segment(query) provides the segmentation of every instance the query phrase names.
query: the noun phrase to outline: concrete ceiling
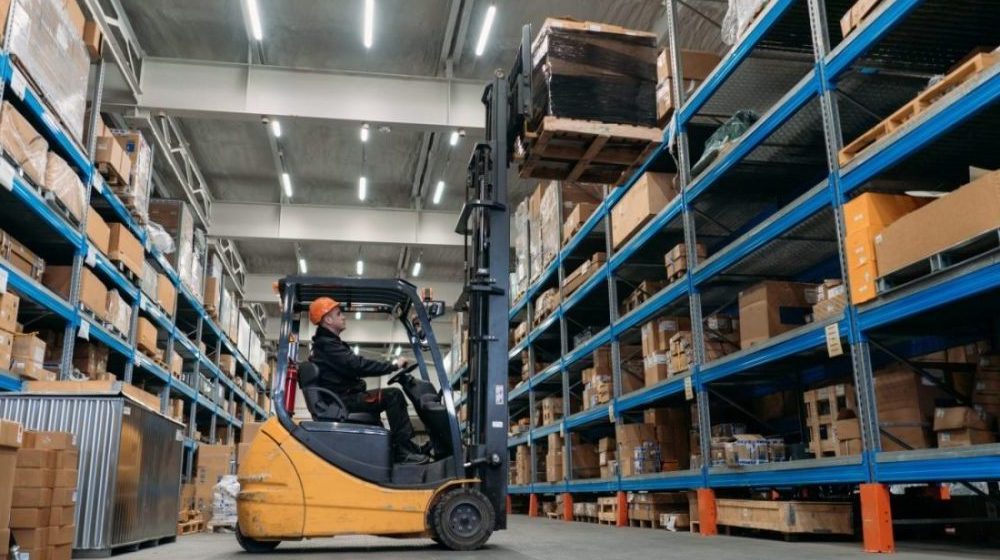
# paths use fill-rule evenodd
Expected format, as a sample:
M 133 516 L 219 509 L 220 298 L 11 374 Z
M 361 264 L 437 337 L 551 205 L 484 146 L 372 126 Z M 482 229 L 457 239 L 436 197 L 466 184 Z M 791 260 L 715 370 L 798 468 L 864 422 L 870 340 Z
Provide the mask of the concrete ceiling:
M 496 21 L 484 55 L 477 58 L 473 52 L 488 2 L 484 0 L 376 0 L 374 46 L 368 51 L 361 42 L 363 0 L 259 0 L 264 36 L 258 54 L 250 49 L 241 0 L 120 0 L 146 56 L 198 61 L 265 64 L 290 68 L 447 78 L 445 59 L 451 54 L 454 79 L 487 80 L 496 68 L 510 66 L 519 43 L 524 22 L 537 29 L 548 16 L 566 16 L 645 30 L 662 31 L 664 11 L 661 0 L 506 0 L 499 2 Z M 396 128 L 384 134 L 374 130 L 364 148 L 359 140 L 358 124 L 305 118 L 284 118 L 280 144 L 295 187 L 291 204 L 447 210 L 457 213 L 464 199 L 465 170 L 477 133 L 471 132 L 452 148 L 446 134 Z M 177 115 L 191 151 L 216 201 L 282 203 L 279 180 L 266 128 L 259 118 L 211 118 Z M 297 265 L 292 241 L 239 241 L 238 246 L 250 273 L 294 274 Z M 301 242 L 312 273 L 353 274 L 358 244 Z M 423 247 L 423 275 L 439 280 L 461 280 L 462 250 L 455 247 Z M 364 246 L 365 276 L 397 276 L 399 257 L 405 246 Z M 718 29 L 692 16 L 684 45 L 717 42 Z M 515 204 L 534 187 L 534 181 L 521 181 L 512 172 L 511 197 Z M 690 0 L 720 19 L 726 3 L 713 0 Z M 433 207 L 429 199 L 439 179 L 447 184 L 441 204 Z M 368 199 L 362 203 L 357 199 L 358 177 L 368 177 Z M 415 179 L 423 169 L 420 196 L 412 197 Z M 412 258 L 421 249 L 410 248 Z

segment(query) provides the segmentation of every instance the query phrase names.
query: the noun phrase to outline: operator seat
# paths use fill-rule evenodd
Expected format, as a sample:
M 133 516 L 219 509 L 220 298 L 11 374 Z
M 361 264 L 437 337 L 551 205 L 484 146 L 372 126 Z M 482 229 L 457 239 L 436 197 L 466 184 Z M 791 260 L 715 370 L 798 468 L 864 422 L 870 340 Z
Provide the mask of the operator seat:
M 320 422 L 342 422 L 377 426 L 384 427 L 378 415 L 365 412 L 348 412 L 343 402 L 336 394 L 329 390 L 319 386 L 319 372 L 317 366 L 308 360 L 298 365 L 298 382 L 308 409 L 314 420 Z

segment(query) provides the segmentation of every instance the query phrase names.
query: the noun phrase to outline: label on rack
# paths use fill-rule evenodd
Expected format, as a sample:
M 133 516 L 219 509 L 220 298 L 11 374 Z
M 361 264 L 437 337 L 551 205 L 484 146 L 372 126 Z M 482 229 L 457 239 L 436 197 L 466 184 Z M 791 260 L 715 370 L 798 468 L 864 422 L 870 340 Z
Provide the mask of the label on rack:
M 90 328 L 90 323 L 86 320 L 82 320 L 78 328 L 78 337 L 85 340 L 89 340 Z
M 695 397 L 692 378 L 689 376 L 684 379 L 684 385 L 685 397 L 687 401 L 691 401 L 695 399 Z
M 0 269 L 0 294 L 4 294 L 7 290 L 8 276 L 8 271 L 5 269 Z
M 93 246 L 88 246 L 87 253 L 85 258 L 85 262 L 88 266 L 92 268 L 96 266 L 96 251 Z
M 13 70 L 10 84 L 11 90 L 19 99 L 23 99 L 26 91 L 27 84 L 25 79 L 21 73 Z
M 0 185 L 10 191 L 13 190 L 13 181 L 16 173 L 13 166 L 5 160 L 0 160 Z
M 566 434 L 565 424 L 560 424 L 560 437 L 565 438 Z
M 615 419 L 614 403 L 610 403 L 608 407 L 608 414 L 609 422 L 614 423 Z
M 496 429 L 503 429 L 505 424 L 501 421 L 493 421 L 492 423 L 492 427 Z
M 495 386 L 495 405 L 500 406 L 504 405 L 505 397 L 505 388 L 503 384 L 499 384 Z
M 843 350 L 839 328 L 839 323 L 834 323 L 829 325 L 825 328 L 826 342 L 828 356 L 832 358 L 843 355 Z
M 92 179 L 91 183 L 94 190 L 95 190 L 99 193 L 103 193 L 104 187 L 103 181 L 98 174 L 95 174 Z
M 131 414 L 131 407 L 125 406 L 127 407 L 123 407 L 122 412 L 123 416 L 130 416 Z
M 42 112 L 42 119 L 48 127 L 54 130 L 58 130 L 60 128 L 52 115 L 47 111 Z
M 182 431 L 180 430 L 176 430 L 175 435 L 175 440 L 179 442 L 183 442 L 184 440 L 184 436 Z

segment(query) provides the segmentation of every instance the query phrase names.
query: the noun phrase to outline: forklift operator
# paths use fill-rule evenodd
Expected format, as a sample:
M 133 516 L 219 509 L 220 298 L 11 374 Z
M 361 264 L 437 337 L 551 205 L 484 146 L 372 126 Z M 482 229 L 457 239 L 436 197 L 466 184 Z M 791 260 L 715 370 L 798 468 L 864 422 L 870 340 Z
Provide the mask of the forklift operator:
M 337 301 L 328 297 L 320 297 L 309 305 L 309 319 L 317 328 L 313 341 L 310 360 L 318 367 L 320 386 L 333 392 L 341 398 L 349 412 L 363 412 L 377 414 L 385 411 L 389 420 L 395 462 L 417 464 L 429 462 L 429 457 L 421 452 L 412 439 L 414 432 L 409 416 L 405 396 L 401 390 L 394 388 L 367 390 L 363 377 L 378 377 L 392 373 L 397 370 L 397 366 L 390 362 L 375 361 L 356 355 L 340 337 L 346 326 L 346 319 Z M 406 367 L 405 361 L 400 360 L 398 368 Z

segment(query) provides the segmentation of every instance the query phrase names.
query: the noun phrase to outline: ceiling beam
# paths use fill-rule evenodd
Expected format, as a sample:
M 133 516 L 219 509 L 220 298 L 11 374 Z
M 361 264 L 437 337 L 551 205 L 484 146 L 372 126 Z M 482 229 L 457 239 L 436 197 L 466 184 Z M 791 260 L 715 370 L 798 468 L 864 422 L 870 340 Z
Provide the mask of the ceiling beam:
M 168 59 L 147 57 L 143 62 L 139 107 L 174 115 L 259 119 L 263 116 L 317 118 L 355 123 L 368 122 L 425 130 L 462 128 L 480 132 L 485 121 L 481 82 L 425 77 L 353 72 L 306 70 L 281 67 Z
M 463 238 L 454 231 L 458 218 L 456 213 L 391 209 L 371 209 L 354 206 L 283 205 L 215 201 L 212 206 L 209 233 L 213 237 L 246 240 L 260 239 L 298 241 L 334 241 L 371 244 L 463 246 Z
M 245 285 L 245 300 L 249 302 L 270 303 L 277 303 L 278 299 L 272 286 L 284 275 L 274 274 L 247 274 Z M 416 279 L 409 279 L 418 289 L 431 288 L 434 299 L 445 301 L 449 309 L 457 300 L 461 293 L 462 283 L 456 282 Z

